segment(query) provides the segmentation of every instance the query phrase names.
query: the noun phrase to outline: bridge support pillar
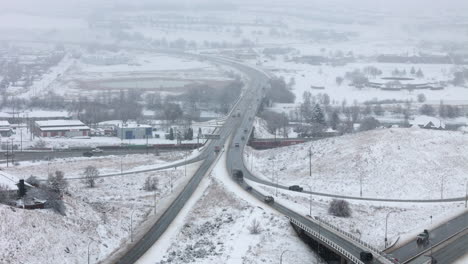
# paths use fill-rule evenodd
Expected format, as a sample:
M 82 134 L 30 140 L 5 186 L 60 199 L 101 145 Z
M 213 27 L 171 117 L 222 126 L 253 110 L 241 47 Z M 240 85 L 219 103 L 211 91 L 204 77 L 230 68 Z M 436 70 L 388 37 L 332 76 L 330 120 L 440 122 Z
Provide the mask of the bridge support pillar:
M 347 264 L 347 262 L 346 258 L 345 258 L 341 256 L 340 259 L 340 264 Z

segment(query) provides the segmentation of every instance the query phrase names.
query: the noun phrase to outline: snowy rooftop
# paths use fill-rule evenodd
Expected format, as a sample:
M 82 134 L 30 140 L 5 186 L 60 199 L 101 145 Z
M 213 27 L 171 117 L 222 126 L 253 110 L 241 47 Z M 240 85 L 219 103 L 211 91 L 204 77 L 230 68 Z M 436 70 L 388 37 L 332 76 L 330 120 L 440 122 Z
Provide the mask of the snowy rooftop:
M 151 128 L 151 126 L 150 125 L 146 125 L 140 124 L 130 123 L 132 124 L 125 124 L 124 123 L 123 128 Z
M 431 122 L 436 127 L 446 128 L 445 127 L 445 123 L 441 120 L 437 118 L 429 116 L 425 116 L 423 115 L 415 118 L 414 120 L 410 121 L 410 124 L 414 125 L 418 125 L 425 126 Z
M 0 127 L 10 127 L 10 123 L 7 121 L 0 121 Z
M 36 121 L 35 124 L 41 127 L 61 127 L 80 126 L 84 126 L 86 125 L 82 122 L 78 120 L 49 120 L 45 121 Z
M 68 126 L 48 127 L 44 127 L 39 130 L 43 131 L 57 131 L 74 130 L 87 130 L 91 129 L 87 126 L 83 126 L 85 125 L 81 126 Z
M 18 188 L 16 184 L 18 184 L 19 180 L 17 177 L 2 171 L 0 171 L 0 185 L 5 186 L 7 189 L 12 190 L 17 190 Z

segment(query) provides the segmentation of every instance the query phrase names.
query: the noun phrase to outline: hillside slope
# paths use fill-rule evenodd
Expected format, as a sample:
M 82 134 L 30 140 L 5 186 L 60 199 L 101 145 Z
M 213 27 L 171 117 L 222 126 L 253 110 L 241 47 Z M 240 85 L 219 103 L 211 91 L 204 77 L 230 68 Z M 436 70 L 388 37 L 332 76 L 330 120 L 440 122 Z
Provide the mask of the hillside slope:
M 254 151 L 253 172 L 266 179 L 277 181 L 281 184 L 288 185 L 298 184 L 304 186 L 306 190 L 308 184 L 314 191 L 356 196 L 360 195 L 360 183 L 362 179 L 362 197 L 368 197 L 413 199 L 432 199 L 464 196 L 468 169 L 468 135 L 457 132 L 428 130 L 411 128 L 407 129 L 396 128 L 377 130 L 354 134 L 276 149 L 263 151 L 247 150 L 249 152 Z M 312 177 L 309 176 L 309 148 L 312 152 Z

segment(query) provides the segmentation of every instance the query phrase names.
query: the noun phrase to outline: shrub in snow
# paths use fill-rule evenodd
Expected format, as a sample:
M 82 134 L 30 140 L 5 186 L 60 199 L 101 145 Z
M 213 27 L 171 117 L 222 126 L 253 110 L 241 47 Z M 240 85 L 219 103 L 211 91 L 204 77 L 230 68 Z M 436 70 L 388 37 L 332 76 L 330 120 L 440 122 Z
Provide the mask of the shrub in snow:
M 10 195 L 10 191 L 8 187 L 4 185 L 0 185 L 0 203 L 7 203 L 9 202 L 11 198 Z
M 361 125 L 359 128 L 360 131 L 365 131 L 372 130 L 380 126 L 380 122 L 373 117 L 367 117 L 362 120 Z
M 333 199 L 330 203 L 329 209 L 328 210 L 329 214 L 339 217 L 347 217 L 351 216 L 351 210 L 349 206 L 349 203 L 346 201 L 345 200 Z
M 35 148 L 45 148 L 46 146 L 46 142 L 43 140 L 41 139 L 36 142 L 35 143 L 33 146 Z
M 146 191 L 156 191 L 158 188 L 159 181 L 158 180 L 156 177 L 150 177 L 150 176 L 146 178 L 145 181 L 143 188 Z
M 99 175 L 99 171 L 96 167 L 92 166 L 87 166 L 84 171 L 85 179 L 84 181 L 87 186 L 91 188 L 95 187 L 96 179 Z
M 262 229 L 260 222 L 256 219 L 253 219 L 253 220 L 251 224 L 248 228 L 250 232 L 250 234 L 257 234 L 261 233 Z

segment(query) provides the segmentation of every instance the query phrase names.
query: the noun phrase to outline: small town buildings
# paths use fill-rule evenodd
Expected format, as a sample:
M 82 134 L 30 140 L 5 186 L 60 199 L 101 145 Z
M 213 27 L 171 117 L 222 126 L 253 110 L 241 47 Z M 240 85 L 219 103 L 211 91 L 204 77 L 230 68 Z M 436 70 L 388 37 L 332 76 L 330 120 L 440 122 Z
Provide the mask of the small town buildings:
M 435 129 L 442 130 L 446 128 L 446 124 L 441 120 L 437 118 L 428 116 L 417 116 L 412 122 L 411 120 L 411 124 L 414 126 L 417 126 L 421 128 L 428 129 Z
M 120 139 L 141 139 L 152 138 L 152 127 L 148 125 L 134 124 L 124 124 L 121 126 L 116 127 L 117 135 Z
M 89 136 L 90 128 L 82 122 L 78 120 L 49 120 L 45 121 L 36 121 L 34 124 L 34 128 L 33 132 L 36 136 L 43 137 L 70 137 Z
M 0 136 L 3 137 L 9 137 L 11 136 L 13 132 L 10 123 L 7 121 L 0 121 Z

